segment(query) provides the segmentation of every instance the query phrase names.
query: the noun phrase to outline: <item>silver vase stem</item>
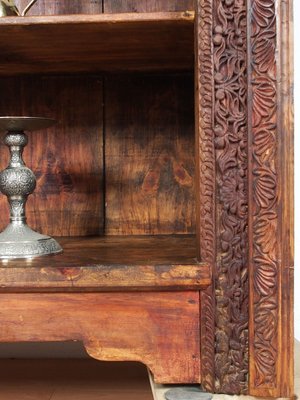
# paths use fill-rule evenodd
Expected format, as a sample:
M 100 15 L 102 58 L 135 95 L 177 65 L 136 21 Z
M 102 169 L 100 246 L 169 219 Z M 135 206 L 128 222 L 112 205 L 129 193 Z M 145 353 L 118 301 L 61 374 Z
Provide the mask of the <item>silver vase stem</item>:
M 0 235 L 0 258 L 25 258 L 58 253 L 62 251 L 61 246 L 52 238 L 34 231 L 27 225 L 25 209 L 28 196 L 33 193 L 36 186 L 36 179 L 33 173 L 25 164 L 22 157 L 23 151 L 28 142 L 27 135 L 22 131 L 18 129 L 7 133 L 4 139 L 4 143 L 9 147 L 10 153 L 10 159 L 8 167 L 0 173 L 0 191 L 7 196 L 10 208 L 10 223 Z M 17 123 L 26 122 L 26 118 L 24 117 L 6 119 L 2 117 L 5 123 Z M 32 120 L 37 124 L 41 121 Z
M 22 157 L 23 151 L 28 142 L 28 138 L 24 132 L 8 132 L 3 142 L 9 147 L 11 158 L 8 167 L 0 174 L 0 190 L 7 196 L 10 207 L 10 223 L 26 224 L 25 207 L 28 195 L 32 193 L 36 186 L 36 179 L 32 171 L 26 167 Z

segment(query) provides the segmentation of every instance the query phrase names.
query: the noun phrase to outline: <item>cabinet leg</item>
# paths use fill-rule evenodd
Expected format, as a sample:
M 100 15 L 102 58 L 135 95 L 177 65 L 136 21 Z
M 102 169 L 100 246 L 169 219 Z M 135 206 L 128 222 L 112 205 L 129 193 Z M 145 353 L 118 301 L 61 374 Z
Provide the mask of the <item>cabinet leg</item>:
M 148 369 L 149 378 L 153 396 L 153 400 L 210 400 L 213 398 L 213 394 L 205 392 L 202 390 L 201 386 L 197 385 L 188 385 L 190 386 L 184 385 L 181 386 L 177 385 L 161 385 L 154 382 L 153 376 L 150 370 Z

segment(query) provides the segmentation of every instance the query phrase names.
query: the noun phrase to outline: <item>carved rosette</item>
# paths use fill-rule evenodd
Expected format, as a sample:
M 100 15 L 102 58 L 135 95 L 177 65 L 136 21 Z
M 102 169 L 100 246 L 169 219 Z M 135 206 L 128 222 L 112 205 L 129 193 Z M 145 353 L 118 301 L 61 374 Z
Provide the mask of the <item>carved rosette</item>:
M 274 0 L 252 0 L 252 6 L 250 18 L 251 42 L 251 70 L 250 74 L 252 103 L 250 124 L 252 174 L 250 178 L 252 201 L 250 217 L 251 245 L 251 284 L 252 288 L 251 311 L 251 334 L 252 338 L 251 349 L 251 385 L 257 389 L 270 390 L 275 389 L 277 384 L 277 362 L 279 347 L 278 333 L 279 303 L 278 285 L 279 279 L 279 263 L 281 259 L 279 224 L 278 216 L 280 212 L 278 197 L 278 190 L 279 178 L 277 161 L 278 157 L 277 104 L 276 19 L 276 8 Z M 273 394 L 269 392 L 265 394 Z

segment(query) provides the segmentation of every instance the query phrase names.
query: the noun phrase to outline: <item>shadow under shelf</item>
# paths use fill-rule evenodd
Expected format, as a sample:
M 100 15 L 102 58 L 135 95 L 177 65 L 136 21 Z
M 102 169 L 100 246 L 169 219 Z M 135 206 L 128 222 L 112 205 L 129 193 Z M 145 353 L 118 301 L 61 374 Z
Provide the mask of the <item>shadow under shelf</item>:
M 0 260 L 0 291 L 4 292 L 83 291 L 116 291 L 195 290 L 203 289 L 211 284 L 211 266 L 206 263 L 198 262 L 196 256 L 196 240 L 194 235 L 160 235 L 156 236 L 113 236 L 56 238 L 65 250 L 62 254 L 25 260 Z

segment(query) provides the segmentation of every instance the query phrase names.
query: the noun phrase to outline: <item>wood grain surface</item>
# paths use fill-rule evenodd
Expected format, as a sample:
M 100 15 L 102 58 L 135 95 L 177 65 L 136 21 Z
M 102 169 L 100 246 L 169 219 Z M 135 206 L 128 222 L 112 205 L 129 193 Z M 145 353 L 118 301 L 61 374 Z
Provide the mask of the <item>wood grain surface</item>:
M 158 383 L 195 383 L 200 382 L 199 335 L 199 292 L 177 292 L 175 293 L 140 293 L 58 294 L 1 294 L 0 325 L 0 341 L 10 342 L 29 341 L 60 341 L 73 340 L 82 341 L 91 357 L 106 361 L 141 361 L 149 367 Z
M 94 235 L 102 232 L 103 222 L 103 194 L 102 185 L 103 177 L 102 142 L 103 129 L 102 114 L 102 80 L 96 76 L 57 77 L 35 76 L 26 78 L 11 80 L 4 79 L 0 81 L 0 91 L 6 95 L 1 97 L 0 106 L 0 115 L 13 115 L 18 114 L 34 116 L 44 116 L 56 119 L 57 123 L 53 128 L 28 134 L 29 138 L 29 143 L 24 152 L 24 159 L 26 163 L 34 172 L 37 178 L 37 188 L 32 196 L 28 200 L 27 210 L 28 222 L 36 230 L 52 235 L 62 236 L 79 235 Z M 2 194 L 0 200 L 0 229 L 3 229 L 8 221 L 7 200 Z M 1 169 L 7 166 L 8 156 L 8 149 L 1 144 Z
M 163 12 L 161 13 L 101 14 L 97 15 L 71 15 L 28 17 L 6 17 L 0 19 L 0 49 L 2 56 L 0 66 L 0 75 L 12 75 L 41 73 L 110 72 L 115 71 L 192 70 L 193 66 L 194 50 L 193 44 L 194 12 Z
M 153 290 L 188 290 L 193 288 L 198 290 L 208 286 L 211 282 L 211 266 L 206 263 L 197 263 L 195 256 L 195 238 L 185 235 L 173 237 L 167 236 L 145 237 L 128 237 L 78 238 L 62 238 L 58 239 L 64 250 L 62 254 L 51 257 L 41 257 L 30 260 L 5 260 L 0 262 L 0 291 L 12 292 L 49 291 L 80 291 Z
M 27 15 L 49 15 L 72 14 L 98 14 L 102 13 L 103 7 L 103 0 L 43 0 L 39 0 L 30 10 Z M 16 4 L 20 10 L 23 10 L 29 2 L 28 0 L 15 0 Z
M 193 76 L 187 75 L 150 76 L 111 77 L 106 79 L 105 86 L 106 111 L 105 116 L 105 152 L 106 178 L 105 182 L 106 224 L 105 229 L 107 234 L 154 234 L 195 233 L 194 153 L 195 141 L 194 137 L 193 94 Z
M 293 188 L 294 183 L 293 168 L 293 2 L 289 0 L 270 5 L 267 0 L 253 0 L 253 7 L 249 10 L 248 21 L 252 21 L 249 37 L 249 82 L 248 86 L 249 94 L 253 100 L 249 108 L 249 163 L 251 173 L 249 177 L 249 213 L 250 263 L 249 269 L 250 285 L 249 351 L 250 355 L 249 372 L 249 392 L 254 396 L 294 398 L 294 336 L 293 331 L 294 321 L 293 314 L 294 264 L 293 255 L 294 251 Z M 260 17 L 266 10 L 268 14 L 262 27 Z
M 194 0 L 149 0 L 145 1 L 135 0 L 103 0 L 104 8 L 104 13 L 133 12 L 147 12 L 170 11 L 179 11 L 194 10 Z
M 29 15 L 46 15 L 69 14 L 99 14 L 103 12 L 107 13 L 130 12 L 147 12 L 170 11 L 177 11 L 194 10 L 194 0 L 149 0 L 145 1 L 135 0 L 61 0 L 40 0 L 32 7 L 28 14 Z M 16 5 L 22 10 L 28 4 L 28 0 L 16 0 Z

